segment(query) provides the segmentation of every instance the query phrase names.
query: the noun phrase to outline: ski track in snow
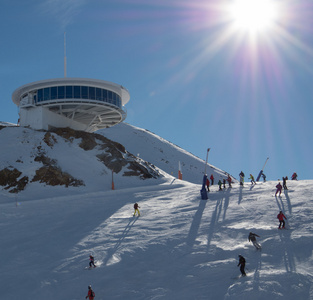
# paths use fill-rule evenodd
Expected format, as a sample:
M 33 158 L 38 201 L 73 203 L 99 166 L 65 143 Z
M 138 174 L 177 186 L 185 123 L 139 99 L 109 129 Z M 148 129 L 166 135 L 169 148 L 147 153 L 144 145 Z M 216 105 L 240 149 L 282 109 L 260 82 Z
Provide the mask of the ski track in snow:
M 243 188 L 237 183 L 221 192 L 216 185 L 210 186 L 209 200 L 201 200 L 200 193 L 202 179 L 203 161 L 157 136 L 129 125 L 121 124 L 101 133 L 111 138 L 117 138 L 131 152 L 152 163 L 159 167 L 163 177 L 157 180 L 126 179 L 120 174 L 114 174 L 116 190 L 111 190 L 111 173 L 97 160 L 91 158 L 94 150 L 87 153 L 77 146 L 78 141 L 69 142 L 55 134 L 56 143 L 53 149 L 42 141 L 44 133 L 24 128 L 7 128 L 0 131 L 1 138 L 6 141 L 0 164 L 0 169 L 10 166 L 20 168 L 31 178 L 41 164 L 33 159 L 41 151 L 62 165 L 62 169 L 87 183 L 82 187 L 52 187 L 33 182 L 22 192 L 17 195 L 2 189 L 0 193 L 1 278 L 1 299 L 31 300 L 42 299 L 79 300 L 86 296 L 88 284 L 92 284 L 96 294 L 96 299 L 126 299 L 130 300 L 165 299 L 173 300 L 190 299 L 282 299 L 286 300 L 303 299 L 313 299 L 313 230 L 312 226 L 313 210 L 312 181 L 287 181 L 288 191 L 283 192 L 281 197 L 274 197 L 276 182 L 257 183 L 254 187 L 247 182 Z M 248 240 L 249 231 L 257 232 L 262 249 L 258 252 Z M 246 258 L 247 277 L 239 277 L 238 253 Z M 282 209 L 287 218 L 285 230 L 278 230 L 277 212 Z M 169 175 L 177 172 L 178 162 L 182 162 L 183 178 L 193 183 L 178 180 Z M 90 253 L 95 256 L 96 269 L 86 270 Z M 141 217 L 133 217 L 133 205 L 136 201 L 140 205 Z M 208 170 L 218 177 L 226 174 L 211 165 Z
M 55 197 L 24 201 L 18 206 L 8 202 L 1 204 L 0 228 L 2 240 L 1 255 L 2 275 L 1 282 L 3 299 L 81 299 L 85 296 L 88 284 L 92 284 L 98 299 L 297 299 L 312 299 L 312 220 L 313 214 L 312 181 L 288 182 L 294 191 L 276 198 L 271 195 L 274 182 L 258 183 L 252 191 L 248 184 L 242 189 L 236 183 L 233 188 L 219 192 L 216 185 L 212 187 L 207 201 L 200 199 L 200 186 L 184 182 L 172 185 L 161 185 L 107 192 L 87 193 L 80 196 Z M 278 222 L 276 215 L 282 209 L 287 217 L 288 230 L 277 230 Z M 262 250 L 258 252 L 248 240 L 249 230 L 261 235 L 258 241 L 262 246 Z M 247 277 L 241 278 L 238 266 L 238 253 L 246 258 Z M 90 253 L 94 255 L 98 268 L 85 271 Z M 133 217 L 133 202 L 139 202 L 141 217 Z

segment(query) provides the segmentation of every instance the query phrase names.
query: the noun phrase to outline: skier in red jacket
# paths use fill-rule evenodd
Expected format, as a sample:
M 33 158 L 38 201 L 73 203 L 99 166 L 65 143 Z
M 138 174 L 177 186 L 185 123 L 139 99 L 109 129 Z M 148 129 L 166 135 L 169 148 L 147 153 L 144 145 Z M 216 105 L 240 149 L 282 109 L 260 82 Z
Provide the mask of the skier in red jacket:
M 210 187 L 210 182 L 208 178 L 206 180 L 207 191 L 210 192 L 209 185 Z
M 89 300 L 93 300 L 95 296 L 95 294 L 91 287 L 91 285 L 89 285 L 88 288 L 88 293 L 86 297 L 86 299 L 89 298 Z
M 281 229 L 281 225 L 283 225 L 282 227 L 283 229 L 285 228 L 285 224 L 284 217 L 287 221 L 287 219 L 283 213 L 282 212 L 281 210 L 280 212 L 277 216 L 278 219 L 280 223 L 278 229 Z
M 212 173 L 210 177 L 211 181 L 211 185 L 214 185 L 214 177 Z

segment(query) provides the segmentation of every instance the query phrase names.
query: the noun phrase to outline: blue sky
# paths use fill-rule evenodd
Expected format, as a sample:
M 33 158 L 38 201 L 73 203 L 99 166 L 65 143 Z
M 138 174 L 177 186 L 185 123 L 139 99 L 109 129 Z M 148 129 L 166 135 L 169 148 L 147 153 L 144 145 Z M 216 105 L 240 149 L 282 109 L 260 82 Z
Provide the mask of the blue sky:
M 0 121 L 17 122 L 18 110 L 11 100 L 12 92 L 21 85 L 38 80 L 63 77 L 64 33 L 66 31 L 67 76 L 102 79 L 121 84 L 129 90 L 131 98 L 126 107 L 128 114 L 126 122 L 151 131 L 202 158 L 206 159 L 206 148 L 211 147 L 208 162 L 238 177 L 240 171 L 257 175 L 268 156 L 270 158 L 265 169 L 268 179 L 275 180 L 297 171 L 299 179 L 312 179 L 313 119 L 312 83 L 313 67 L 313 2 L 308 0 L 272 0 L 279 8 L 275 22 L 265 30 L 253 32 L 246 28 L 237 28 L 227 9 L 233 0 L 203 1 L 168 0 L 164 1 L 130 0 L 34 0 L 30 1 L 2 0 L 0 14 L 0 44 Z

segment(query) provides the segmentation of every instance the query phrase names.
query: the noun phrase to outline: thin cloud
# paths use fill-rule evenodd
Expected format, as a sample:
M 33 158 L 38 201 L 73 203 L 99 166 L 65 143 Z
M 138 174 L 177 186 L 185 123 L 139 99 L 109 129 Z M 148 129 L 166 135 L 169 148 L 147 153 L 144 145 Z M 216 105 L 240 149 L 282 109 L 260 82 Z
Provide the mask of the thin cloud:
M 40 8 L 41 12 L 49 15 L 56 19 L 62 28 L 62 29 L 66 29 L 67 26 L 72 22 L 76 15 L 78 15 L 82 8 L 88 0 L 45 0 L 40 6 Z

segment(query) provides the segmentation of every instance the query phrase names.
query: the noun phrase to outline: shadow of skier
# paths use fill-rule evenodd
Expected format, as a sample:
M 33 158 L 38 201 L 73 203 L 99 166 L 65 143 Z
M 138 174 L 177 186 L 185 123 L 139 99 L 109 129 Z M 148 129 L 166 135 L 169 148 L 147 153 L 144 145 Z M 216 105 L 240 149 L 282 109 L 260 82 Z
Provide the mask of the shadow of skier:
M 241 186 L 240 185 L 239 196 L 238 204 L 240 204 L 242 200 L 242 193 L 243 187 Z
M 221 213 L 222 209 L 222 203 L 223 203 L 222 199 L 217 200 L 217 201 L 215 209 L 212 214 L 211 221 L 210 225 L 209 226 L 208 238 L 207 247 L 207 251 L 209 251 L 211 240 L 212 240 L 215 229 L 215 227 L 217 223 Z
M 191 224 L 188 235 L 187 236 L 187 245 L 191 247 L 193 246 L 198 232 L 200 226 L 203 213 L 204 210 L 206 206 L 207 201 L 203 201 L 201 200 L 197 211 L 193 218 L 192 224 Z
M 288 229 L 286 230 L 279 230 L 280 240 L 281 238 L 280 248 L 282 249 L 283 253 L 282 252 L 284 262 L 285 264 L 286 272 L 296 272 L 295 260 L 295 256 L 292 250 L 291 243 L 291 233 Z
M 231 188 L 228 188 L 226 193 L 225 196 L 224 206 L 223 221 L 224 221 L 226 217 L 226 213 L 229 205 L 229 201 Z
M 132 219 L 131 219 L 125 228 L 120 237 L 113 248 L 108 251 L 106 259 L 104 260 L 104 264 L 105 266 L 108 262 L 119 249 L 124 240 L 127 236 L 129 232 L 137 220 L 139 218 L 135 217 Z
M 257 294 L 259 290 L 260 286 L 260 274 L 262 263 L 261 257 L 261 252 L 258 252 L 257 255 L 256 267 L 255 269 L 253 281 L 253 289 L 256 293 Z
M 292 208 L 290 200 L 288 193 L 288 190 L 284 190 L 284 192 L 287 202 L 289 214 L 293 213 L 292 212 Z

